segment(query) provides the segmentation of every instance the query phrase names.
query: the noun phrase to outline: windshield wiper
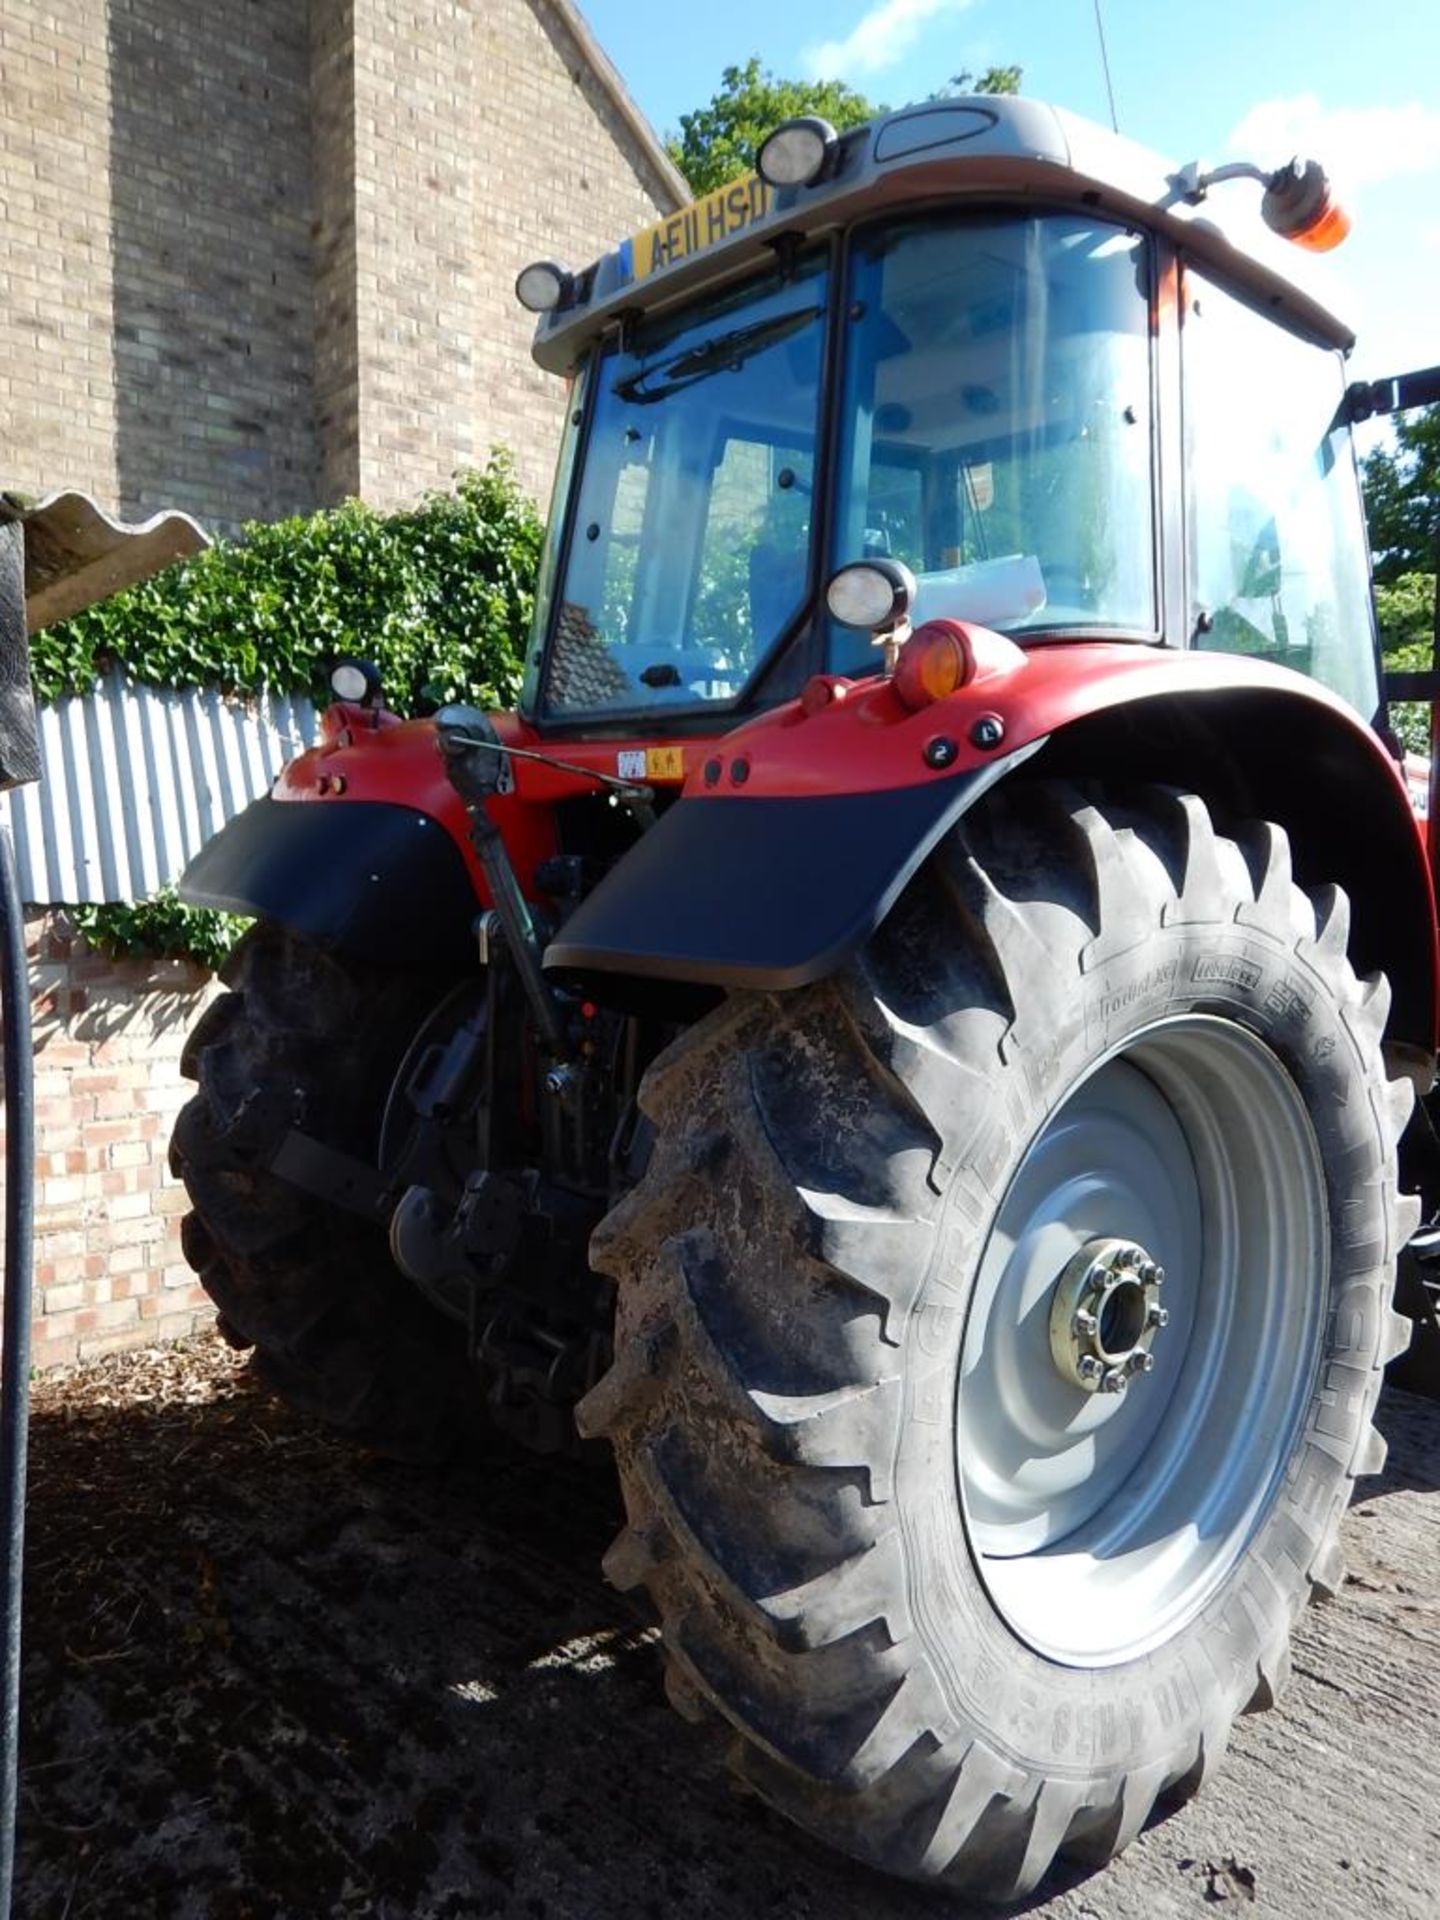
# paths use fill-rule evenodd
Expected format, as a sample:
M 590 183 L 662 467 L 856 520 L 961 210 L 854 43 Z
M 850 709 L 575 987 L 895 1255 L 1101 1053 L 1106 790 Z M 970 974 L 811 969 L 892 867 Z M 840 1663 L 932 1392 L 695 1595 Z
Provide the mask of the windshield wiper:
M 796 310 L 734 329 L 679 353 L 671 359 L 616 384 L 616 396 L 635 405 L 653 403 L 724 370 L 738 371 L 755 353 L 799 331 L 821 317 L 823 308 L 816 306 Z

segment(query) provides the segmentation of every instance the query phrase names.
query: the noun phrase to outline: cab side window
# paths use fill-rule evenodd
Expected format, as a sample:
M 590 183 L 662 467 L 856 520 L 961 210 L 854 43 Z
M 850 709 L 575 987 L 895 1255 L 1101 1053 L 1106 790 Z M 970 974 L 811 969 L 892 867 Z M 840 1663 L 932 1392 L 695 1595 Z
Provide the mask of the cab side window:
M 1320 680 L 1370 719 L 1379 699 L 1359 487 L 1348 429 L 1337 425 L 1345 374 L 1338 354 L 1294 335 L 1191 270 L 1185 275 L 1182 320 L 1190 606 L 1195 645 L 1271 660 Z

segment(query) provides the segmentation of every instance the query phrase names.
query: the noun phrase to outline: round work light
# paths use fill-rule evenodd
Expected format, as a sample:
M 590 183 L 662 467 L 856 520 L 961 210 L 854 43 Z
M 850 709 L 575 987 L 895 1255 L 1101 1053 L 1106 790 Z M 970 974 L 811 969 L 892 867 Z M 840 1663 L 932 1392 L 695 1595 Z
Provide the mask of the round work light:
M 780 188 L 810 185 L 824 173 L 837 143 L 837 132 L 829 122 L 818 116 L 802 116 L 783 122 L 770 133 L 760 147 L 757 159 L 757 171 L 769 186 Z
M 351 704 L 370 705 L 379 694 L 381 684 L 378 669 L 371 663 L 345 658 L 336 663 L 329 676 L 331 689 L 337 700 Z
M 842 626 L 871 630 L 895 623 L 904 617 L 913 601 L 916 585 L 913 573 L 903 563 L 888 559 L 877 558 L 852 563 L 839 569 L 832 577 L 826 589 L 826 603 L 831 616 Z
M 573 277 L 553 261 L 537 261 L 523 268 L 516 278 L 515 291 L 519 303 L 527 310 L 537 314 L 551 312 L 568 303 L 573 293 Z

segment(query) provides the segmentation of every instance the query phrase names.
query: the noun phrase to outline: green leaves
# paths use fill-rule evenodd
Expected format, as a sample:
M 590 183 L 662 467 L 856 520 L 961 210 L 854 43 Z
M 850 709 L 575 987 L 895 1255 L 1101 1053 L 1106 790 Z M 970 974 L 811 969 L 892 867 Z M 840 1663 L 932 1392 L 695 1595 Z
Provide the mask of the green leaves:
M 1389 583 L 1377 581 L 1375 591 L 1377 620 L 1385 666 L 1390 672 L 1427 671 L 1432 660 L 1434 605 L 1436 583 L 1434 573 L 1410 572 Z M 1429 754 L 1429 707 L 1421 702 L 1396 703 L 1389 708 L 1389 721 L 1409 751 Z
M 32 670 L 40 699 L 85 692 L 115 663 L 136 681 L 169 687 L 210 686 L 231 692 L 306 692 L 325 700 L 329 667 L 338 655 L 354 654 L 377 662 L 390 706 L 407 714 L 459 697 L 505 705 L 516 693 L 530 618 L 542 530 L 539 514 L 515 481 L 506 456 L 496 453 L 485 470 L 459 475 L 454 493 L 428 495 L 417 507 L 385 516 L 356 500 L 309 516 L 248 525 L 239 541 L 221 540 L 201 555 L 32 637 Z
M 708 104 L 680 117 L 680 134 L 666 139 L 668 153 L 698 198 L 753 169 L 760 144 L 781 121 L 803 115 L 823 116 L 841 133 L 889 111 L 838 80 L 804 82 L 778 78 L 753 57 L 743 65 L 724 68 L 721 85 Z M 932 98 L 939 99 L 967 92 L 1016 95 L 1020 89 L 1023 71 L 1017 66 L 988 66 L 978 77 L 967 69 L 951 78 Z
M 803 115 L 820 115 L 840 131 L 866 122 L 882 111 L 841 81 L 800 82 L 778 79 L 755 56 L 743 65 L 724 68 L 721 86 L 708 104 L 680 118 L 680 134 L 666 140 L 670 156 L 698 197 L 753 169 L 760 144 L 781 120 Z
M 967 67 L 954 76 L 931 97 L 936 100 L 972 94 L 1016 96 L 1021 90 L 1023 71 L 1020 65 L 988 66 L 978 76 Z
M 497 452 L 484 470 L 460 474 L 453 493 L 428 495 L 417 507 L 385 516 L 355 500 L 305 517 L 249 525 L 239 541 L 221 540 L 202 554 L 31 638 L 31 661 L 37 694 L 43 701 L 86 692 L 116 663 L 135 681 L 172 688 L 207 686 L 229 692 L 307 693 L 328 703 L 328 673 L 338 655 L 355 655 L 378 664 L 388 706 L 405 715 L 459 698 L 490 706 L 508 705 L 518 692 L 543 528 L 534 505 L 515 480 L 506 456 Z M 147 901 L 71 908 L 77 926 L 92 945 L 113 955 L 191 958 L 216 969 L 248 923 L 240 917 L 187 906 L 167 887 Z
M 1376 580 L 1394 585 L 1406 574 L 1435 572 L 1440 534 L 1440 408 L 1439 404 L 1397 417 L 1395 424 L 1395 451 L 1377 447 L 1363 462 L 1363 483 Z
M 93 948 L 114 958 L 176 958 L 192 960 L 216 972 L 249 924 L 246 917 L 183 904 L 173 887 L 165 887 L 143 902 L 72 906 L 67 911 L 76 928 Z

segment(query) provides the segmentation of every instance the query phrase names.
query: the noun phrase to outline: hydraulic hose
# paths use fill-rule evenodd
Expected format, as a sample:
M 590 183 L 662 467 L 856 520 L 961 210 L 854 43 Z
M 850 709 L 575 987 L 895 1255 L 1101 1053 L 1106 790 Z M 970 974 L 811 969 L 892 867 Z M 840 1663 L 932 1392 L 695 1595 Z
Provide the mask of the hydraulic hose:
M 0 1552 L 3 1556 L 3 1673 L 0 1677 L 0 1920 L 8 1920 L 12 1906 L 18 1778 L 23 1549 L 28 1427 L 34 1200 L 34 1103 L 30 1011 L 23 922 L 13 847 L 8 827 L 0 827 L 0 1016 L 3 1020 L 3 1079 L 6 1122 L 3 1293 L 3 1360 L 0 1364 Z

